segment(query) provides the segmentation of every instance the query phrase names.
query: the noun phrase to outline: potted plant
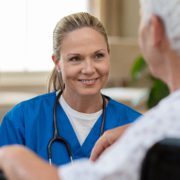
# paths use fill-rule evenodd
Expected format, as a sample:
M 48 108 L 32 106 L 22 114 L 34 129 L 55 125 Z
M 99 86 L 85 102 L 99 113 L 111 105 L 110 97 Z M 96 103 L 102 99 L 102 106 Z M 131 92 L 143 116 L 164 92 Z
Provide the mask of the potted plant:
M 164 82 L 157 78 L 152 76 L 149 71 L 148 66 L 145 61 L 143 57 L 141 55 L 137 57 L 134 62 L 131 69 L 131 78 L 133 83 L 135 84 L 143 79 L 145 79 L 148 81 L 149 87 L 148 85 L 149 91 L 149 93 L 148 98 L 146 104 L 148 109 L 153 107 L 158 104 L 158 103 L 162 98 L 166 97 L 169 93 L 169 89 L 167 85 Z

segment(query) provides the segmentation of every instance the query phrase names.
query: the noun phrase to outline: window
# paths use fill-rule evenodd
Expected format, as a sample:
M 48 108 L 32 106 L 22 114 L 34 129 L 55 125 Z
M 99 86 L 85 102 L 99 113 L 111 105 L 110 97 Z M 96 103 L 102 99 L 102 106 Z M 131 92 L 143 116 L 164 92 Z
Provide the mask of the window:
M 88 0 L 78 0 L 78 2 L 75 0 L 15 0 L 6 0 L 0 2 L 0 20 L 1 24 L 0 31 L 0 71 L 48 71 L 52 69 L 53 65 L 51 58 L 52 52 L 52 36 L 53 30 L 58 20 L 64 16 L 74 12 L 83 11 L 88 11 Z

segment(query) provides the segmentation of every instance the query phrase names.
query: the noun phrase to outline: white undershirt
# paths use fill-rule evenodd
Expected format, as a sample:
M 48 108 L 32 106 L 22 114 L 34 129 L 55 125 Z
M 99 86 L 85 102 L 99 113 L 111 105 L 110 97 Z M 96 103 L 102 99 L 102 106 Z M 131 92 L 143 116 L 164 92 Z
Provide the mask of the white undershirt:
M 92 128 L 100 116 L 102 112 L 102 108 L 100 111 L 93 113 L 88 114 L 79 112 L 71 108 L 67 103 L 63 97 L 64 96 L 61 96 L 59 101 L 69 120 L 75 132 L 80 144 L 82 145 Z

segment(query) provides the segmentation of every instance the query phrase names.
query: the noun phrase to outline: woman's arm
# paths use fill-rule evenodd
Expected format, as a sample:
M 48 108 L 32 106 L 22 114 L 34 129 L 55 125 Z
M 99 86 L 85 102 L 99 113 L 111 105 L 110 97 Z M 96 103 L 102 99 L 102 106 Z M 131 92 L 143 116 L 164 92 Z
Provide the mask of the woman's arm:
M 116 141 L 124 132 L 131 124 L 127 124 L 127 125 L 122 126 L 109 130 L 105 131 L 104 133 L 99 139 L 96 143 L 93 149 L 91 154 L 90 159 L 93 161 L 97 160 L 98 158 L 103 152 L 105 150 L 115 142 L 116 142 Z

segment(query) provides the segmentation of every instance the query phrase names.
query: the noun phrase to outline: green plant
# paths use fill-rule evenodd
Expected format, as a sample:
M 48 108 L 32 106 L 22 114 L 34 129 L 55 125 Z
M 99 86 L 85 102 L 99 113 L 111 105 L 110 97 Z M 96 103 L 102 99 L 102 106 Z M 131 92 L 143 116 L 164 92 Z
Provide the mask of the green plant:
M 169 89 L 167 85 L 162 81 L 159 79 L 154 77 L 149 73 L 148 66 L 145 61 L 143 57 L 142 56 L 138 56 L 135 60 L 132 66 L 131 71 L 131 76 L 133 83 L 135 83 L 142 80 L 143 78 L 148 80 L 150 82 L 148 100 L 147 98 L 146 106 L 147 104 L 147 108 L 151 108 L 158 104 L 158 103 L 162 98 L 166 97 L 169 93 Z

